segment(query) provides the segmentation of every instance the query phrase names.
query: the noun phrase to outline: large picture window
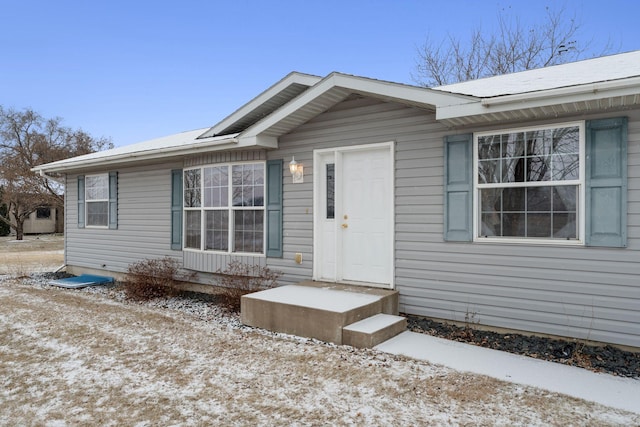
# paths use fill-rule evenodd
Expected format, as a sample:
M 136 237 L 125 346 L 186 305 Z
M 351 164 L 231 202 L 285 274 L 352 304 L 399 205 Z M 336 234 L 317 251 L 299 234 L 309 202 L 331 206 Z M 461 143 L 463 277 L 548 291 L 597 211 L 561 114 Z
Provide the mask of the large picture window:
M 583 175 L 584 131 L 581 122 L 558 127 L 530 129 L 476 134 L 475 138 L 476 234 L 476 238 L 525 239 L 576 241 L 581 240 L 581 223 Z
M 208 166 L 184 171 L 185 248 L 223 252 L 260 254 L 264 253 L 265 163 L 244 163 L 237 164 Z
M 109 225 L 109 174 L 102 174 L 100 175 L 87 175 L 85 179 L 86 222 L 86 226 L 105 227 Z

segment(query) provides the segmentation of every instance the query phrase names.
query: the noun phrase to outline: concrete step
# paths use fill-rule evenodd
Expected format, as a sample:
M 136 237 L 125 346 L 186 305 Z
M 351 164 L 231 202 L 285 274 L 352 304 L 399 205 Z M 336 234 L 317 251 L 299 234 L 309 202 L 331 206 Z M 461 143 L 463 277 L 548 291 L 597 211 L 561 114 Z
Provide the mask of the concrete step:
M 332 283 L 312 282 L 303 282 L 296 285 L 289 285 L 245 295 L 241 299 L 241 320 L 243 324 L 278 332 L 313 338 L 338 344 L 343 344 L 343 327 L 380 313 L 397 314 L 398 306 L 398 292 L 371 287 L 361 286 L 337 285 Z
M 406 318 L 400 316 L 381 313 L 359 321 L 344 327 L 343 330 L 342 344 L 349 345 L 359 348 L 371 348 L 397 335 L 406 330 L 407 324 Z

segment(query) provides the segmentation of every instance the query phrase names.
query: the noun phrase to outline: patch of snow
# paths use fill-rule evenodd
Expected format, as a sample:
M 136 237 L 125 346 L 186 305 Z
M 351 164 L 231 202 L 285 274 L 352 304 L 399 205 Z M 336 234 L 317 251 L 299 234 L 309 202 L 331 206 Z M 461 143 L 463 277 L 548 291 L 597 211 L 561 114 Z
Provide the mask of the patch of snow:
M 274 302 L 285 302 L 292 305 L 324 310 L 341 313 L 359 307 L 378 301 L 380 296 L 351 292 L 339 291 L 323 288 L 318 288 L 307 286 L 288 285 L 262 291 L 247 295 L 246 297 L 264 300 Z
M 536 69 L 441 86 L 432 89 L 440 91 L 481 97 L 490 97 L 539 91 L 621 79 L 640 76 L 640 50 L 630 52 Z
M 354 323 L 343 328 L 343 330 L 347 330 L 359 332 L 370 333 L 381 329 L 388 326 L 396 323 L 403 320 L 404 318 L 387 314 L 376 314 L 376 315 L 369 317 Z

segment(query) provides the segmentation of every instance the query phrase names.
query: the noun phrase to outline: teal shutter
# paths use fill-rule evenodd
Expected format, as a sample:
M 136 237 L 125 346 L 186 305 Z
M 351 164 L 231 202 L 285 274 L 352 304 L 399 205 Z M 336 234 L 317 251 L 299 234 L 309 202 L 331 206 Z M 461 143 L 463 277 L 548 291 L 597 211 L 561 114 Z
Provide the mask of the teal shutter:
M 468 134 L 446 136 L 444 142 L 444 157 L 445 161 L 444 174 L 444 241 L 471 241 L 473 237 L 472 216 L 473 187 L 472 176 L 472 152 L 473 134 Z
M 171 212 L 171 250 L 182 250 L 182 201 L 182 185 L 183 171 L 180 169 L 170 171 L 172 172 Z
M 283 159 L 271 160 L 267 161 L 267 202 L 266 206 L 267 224 L 267 247 L 266 256 L 271 257 L 282 258 L 283 254 Z
M 117 172 L 109 172 L 109 201 L 108 205 L 109 209 L 109 229 L 118 229 L 118 208 L 117 204 L 118 192 L 118 176 Z
M 610 119 L 594 120 L 586 122 L 586 153 L 585 226 L 585 243 L 589 246 L 626 247 L 627 233 L 627 117 Z
M 85 179 L 84 175 L 79 175 L 77 178 L 77 192 L 78 190 L 77 199 L 77 220 L 78 228 L 85 228 Z

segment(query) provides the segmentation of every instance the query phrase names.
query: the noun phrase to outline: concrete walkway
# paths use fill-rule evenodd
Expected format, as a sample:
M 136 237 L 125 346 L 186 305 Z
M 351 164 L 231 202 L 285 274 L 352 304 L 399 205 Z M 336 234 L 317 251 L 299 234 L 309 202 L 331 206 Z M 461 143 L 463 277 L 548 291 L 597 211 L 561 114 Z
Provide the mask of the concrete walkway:
M 592 372 L 584 369 L 536 359 L 528 357 L 443 339 L 413 332 L 404 332 L 399 335 L 375 347 L 375 349 L 388 353 L 406 356 L 446 366 L 456 370 L 476 373 L 511 382 L 540 388 L 603 404 L 607 406 L 634 412 L 640 414 L 640 380 Z

